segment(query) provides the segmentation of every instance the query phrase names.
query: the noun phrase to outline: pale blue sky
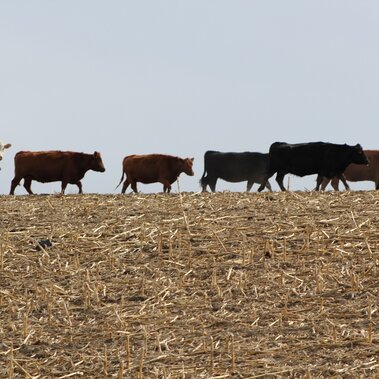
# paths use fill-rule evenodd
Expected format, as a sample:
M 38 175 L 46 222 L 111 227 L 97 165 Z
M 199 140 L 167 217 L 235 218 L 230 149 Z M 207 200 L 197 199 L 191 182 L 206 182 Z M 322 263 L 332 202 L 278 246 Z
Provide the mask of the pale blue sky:
M 364 148 L 379 149 L 379 2 L 360 0 L 238 1 L 208 0 L 174 1 L 99 1 L 93 0 L 69 1 L 25 1 L 2 0 L 0 4 L 0 139 L 13 144 L 1 163 L 0 194 L 8 193 L 13 173 L 13 155 L 20 150 L 73 150 L 91 153 L 96 150 L 101 152 L 107 170 L 104 174 L 89 172 L 83 180 L 83 192 L 112 193 L 121 176 L 121 162 L 124 155 L 157 152 L 195 158 L 195 177 L 181 176 L 180 184 L 183 191 L 199 191 L 198 181 L 203 172 L 203 155 L 206 150 L 267 152 L 271 143 L 278 140 L 289 142 L 325 141 L 352 144 L 361 143 Z M 314 177 L 290 178 L 293 189 L 314 188 Z M 33 183 L 34 192 L 60 192 L 60 182 L 49 185 Z M 218 182 L 218 189 L 245 190 L 245 185 Z M 161 191 L 162 185 L 138 185 L 142 192 Z M 77 188 L 69 185 L 66 193 L 75 193 Z M 24 194 L 25 190 L 19 186 L 15 193 Z M 277 183 L 271 178 L 273 189 L 278 190 Z M 366 188 L 353 183 L 352 188 Z

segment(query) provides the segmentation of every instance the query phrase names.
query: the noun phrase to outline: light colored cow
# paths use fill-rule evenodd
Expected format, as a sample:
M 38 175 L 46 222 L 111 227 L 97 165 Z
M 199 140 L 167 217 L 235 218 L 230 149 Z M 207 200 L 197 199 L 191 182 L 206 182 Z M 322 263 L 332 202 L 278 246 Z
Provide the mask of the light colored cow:
M 6 144 L 1 141 L 0 142 L 0 162 L 3 158 L 3 157 L 5 149 L 7 149 L 11 147 L 11 144 L 8 143 Z

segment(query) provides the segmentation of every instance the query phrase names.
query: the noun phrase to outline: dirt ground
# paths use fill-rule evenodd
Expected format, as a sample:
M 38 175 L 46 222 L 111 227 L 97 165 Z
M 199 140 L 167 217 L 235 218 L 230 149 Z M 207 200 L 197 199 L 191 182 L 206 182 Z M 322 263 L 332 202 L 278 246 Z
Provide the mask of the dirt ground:
M 379 376 L 379 318 L 378 314 L 379 260 L 379 191 L 331 193 L 297 192 L 277 193 L 240 193 L 148 195 L 81 195 L 0 196 L 0 378 L 260 378 L 290 377 L 295 378 L 362 378 Z

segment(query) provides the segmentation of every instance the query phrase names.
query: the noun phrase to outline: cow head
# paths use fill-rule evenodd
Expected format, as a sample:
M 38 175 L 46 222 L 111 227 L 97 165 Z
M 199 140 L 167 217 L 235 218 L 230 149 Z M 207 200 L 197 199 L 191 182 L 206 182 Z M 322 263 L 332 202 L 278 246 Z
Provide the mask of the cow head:
M 193 168 L 192 169 L 193 165 L 194 158 L 187 158 L 183 159 L 183 172 L 188 175 L 191 176 L 193 176 L 194 175 Z
M 358 145 L 352 147 L 352 163 L 368 165 L 369 162 L 360 144 L 356 144 Z
M 93 155 L 93 157 L 91 169 L 98 172 L 104 172 L 105 170 L 105 168 L 102 161 L 101 155 L 100 153 L 95 151 Z
M 0 160 L 4 159 L 3 158 L 4 150 L 10 148 L 11 146 L 11 144 L 7 143 L 9 144 L 4 144 L 4 143 L 0 141 Z
M 4 144 L 1 140 L 0 143 L 0 162 L 3 158 L 4 150 L 10 148 L 11 146 L 11 144 Z M 0 169 L 1 171 L 1 167 Z

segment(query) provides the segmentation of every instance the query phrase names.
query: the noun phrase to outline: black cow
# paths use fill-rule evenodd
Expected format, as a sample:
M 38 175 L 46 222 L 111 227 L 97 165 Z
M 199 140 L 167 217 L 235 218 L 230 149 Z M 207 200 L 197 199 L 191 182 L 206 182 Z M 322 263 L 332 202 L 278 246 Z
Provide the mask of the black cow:
M 363 151 L 361 145 L 351 146 L 344 144 L 336 144 L 321 142 L 290 144 L 282 142 L 276 142 L 270 145 L 268 170 L 265 177 L 265 181 L 262 182 L 260 189 L 263 189 L 266 181 L 275 173 L 277 173 L 276 179 L 282 191 L 286 191 L 283 185 L 283 179 L 286 174 L 292 174 L 303 177 L 307 175 L 318 174 L 317 182 L 315 190 L 318 191 L 323 178 L 324 177 L 330 178 L 337 177 L 343 181 L 345 181 L 343 173 L 348 165 L 352 163 L 361 164 L 368 164 L 368 160 Z
M 203 192 L 205 192 L 208 184 L 213 193 L 216 189 L 216 183 L 219 178 L 229 182 L 238 182 L 247 181 L 247 192 L 250 191 L 254 183 L 261 184 L 260 192 L 266 187 L 271 191 L 270 183 L 266 180 L 265 184 L 262 185 L 267 168 L 268 158 L 268 154 L 253 152 L 243 152 L 239 153 L 233 152 L 229 152 L 207 151 L 204 155 L 204 172 L 200 180 Z

